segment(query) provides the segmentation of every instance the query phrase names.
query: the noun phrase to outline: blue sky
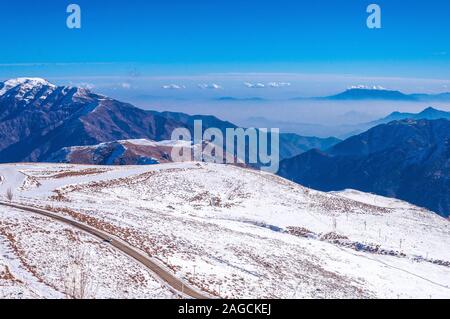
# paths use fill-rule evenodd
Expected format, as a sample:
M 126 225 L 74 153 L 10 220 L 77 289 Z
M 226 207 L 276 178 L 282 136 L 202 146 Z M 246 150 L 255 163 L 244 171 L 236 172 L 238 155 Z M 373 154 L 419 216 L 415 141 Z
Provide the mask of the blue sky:
M 42 76 L 62 82 L 87 83 L 98 86 L 107 86 L 107 76 L 119 88 L 129 88 L 127 77 L 135 78 L 164 77 L 152 80 L 159 89 L 163 84 L 181 81 L 180 76 L 190 75 L 199 77 L 208 74 L 207 82 L 227 82 L 228 78 L 216 74 L 243 73 L 259 75 L 245 78 L 250 81 L 270 82 L 274 77 L 283 82 L 283 77 L 274 74 L 298 73 L 304 78 L 307 74 L 322 75 L 322 79 L 328 79 L 330 74 L 340 79 L 335 87 L 325 85 L 322 91 L 311 85 L 298 90 L 302 95 L 311 95 L 340 90 L 351 83 L 386 84 L 378 79 L 390 77 L 389 86 L 412 91 L 422 88 L 437 91 L 442 90 L 450 76 L 450 2 L 446 0 L 409 1 L 399 0 L 318 0 L 314 1 L 284 0 L 249 0 L 241 1 L 219 0 L 174 0 L 168 1 L 124 0 L 43 0 L 39 1 L 23 0 L 3 2 L 0 11 L 0 24 L 2 31 L 2 48 L 0 52 L 0 78 L 23 76 Z M 374 2 L 381 6 L 383 29 L 370 31 L 366 26 L 366 7 Z M 71 3 L 80 4 L 82 11 L 82 30 L 71 30 L 66 27 L 66 6 Z M 201 78 L 190 79 L 194 88 Z M 411 81 L 418 85 L 408 87 Z M 289 80 L 295 81 L 295 77 L 289 76 Z
M 2 2 L 0 17 L 3 44 L 0 53 L 1 63 L 128 62 L 140 62 L 156 64 L 239 64 L 316 63 L 345 63 L 360 62 L 358 67 L 363 67 L 365 63 L 395 62 L 410 63 L 427 61 L 433 64 L 447 64 L 450 60 L 450 2 L 443 0 L 413 1 L 393 0 L 383 1 L 379 0 L 367 1 L 327 0 L 309 1 L 287 0 L 268 1 L 262 0 L 231 1 L 227 0 L 174 0 L 170 1 L 114 0 L 30 1 Z M 365 24 L 366 17 L 365 8 L 372 2 L 378 3 L 383 11 L 383 30 L 369 30 Z M 66 7 L 71 2 L 81 5 L 83 29 L 76 31 L 67 29 L 65 25 Z

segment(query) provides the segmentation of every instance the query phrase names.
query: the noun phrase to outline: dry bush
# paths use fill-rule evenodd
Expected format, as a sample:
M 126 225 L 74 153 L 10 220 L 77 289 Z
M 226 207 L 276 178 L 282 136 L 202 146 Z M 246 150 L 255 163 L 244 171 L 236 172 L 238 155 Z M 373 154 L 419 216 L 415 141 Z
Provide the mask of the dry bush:
M 75 253 L 75 261 L 66 269 L 66 273 L 63 276 L 64 288 L 64 292 L 69 299 L 89 299 L 95 297 L 95 292 L 94 292 L 90 278 L 92 275 L 88 265 L 89 263 L 86 252 Z
M 8 188 L 6 193 L 6 197 L 10 203 L 13 200 L 14 196 L 14 194 L 11 188 Z

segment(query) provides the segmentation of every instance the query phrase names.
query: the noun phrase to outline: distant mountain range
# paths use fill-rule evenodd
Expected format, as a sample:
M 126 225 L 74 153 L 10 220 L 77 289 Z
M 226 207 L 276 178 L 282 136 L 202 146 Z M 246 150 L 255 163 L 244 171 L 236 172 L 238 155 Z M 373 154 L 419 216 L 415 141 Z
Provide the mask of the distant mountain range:
M 292 101 L 306 101 L 310 100 L 323 101 L 359 101 L 363 100 L 384 101 L 425 102 L 450 102 L 450 92 L 439 93 L 435 94 L 417 93 L 409 94 L 396 90 L 392 90 L 379 87 L 370 88 L 362 87 L 357 87 L 351 88 L 337 94 L 328 96 L 312 97 L 295 97 L 288 99 Z M 266 98 L 257 96 L 245 97 L 224 96 L 213 98 L 214 101 L 232 102 L 253 102 L 276 101 L 270 98 Z
M 203 130 L 213 127 L 223 131 L 227 128 L 237 128 L 234 124 L 221 120 L 213 116 L 207 116 L 201 115 L 193 116 L 181 113 L 148 111 L 137 108 L 130 104 L 93 93 L 88 90 L 76 87 L 56 86 L 43 79 L 35 78 L 21 78 L 0 82 L 0 162 L 21 162 L 25 161 L 36 162 L 46 161 L 63 153 L 65 148 L 80 146 L 90 146 L 114 141 L 144 139 L 152 141 L 162 141 L 171 139 L 172 131 L 176 128 L 186 128 L 193 134 L 195 120 L 203 120 Z M 297 155 L 308 149 L 309 144 L 314 147 L 321 146 L 320 139 L 314 139 L 313 143 L 309 139 L 293 134 L 280 134 L 280 156 L 285 158 Z M 329 141 L 325 140 L 324 146 L 329 147 Z M 305 141 L 305 145 L 298 141 Z
M 379 125 L 362 134 L 350 138 L 336 145 L 325 151 L 313 150 L 281 162 L 280 175 L 308 187 L 324 191 L 334 191 L 348 189 L 354 189 L 390 197 L 398 198 L 432 210 L 443 216 L 450 216 L 450 121 L 446 119 L 432 120 L 423 119 L 419 120 L 408 119 Z
M 246 126 L 269 127 L 279 127 L 283 133 L 294 133 L 300 135 L 336 136 L 341 139 L 345 139 L 351 136 L 359 134 L 380 124 L 388 123 L 395 120 L 412 119 L 418 120 L 421 119 L 427 119 L 431 120 L 436 119 L 450 119 L 450 112 L 436 109 L 432 107 L 429 107 L 418 113 L 410 113 L 394 112 L 385 117 L 372 121 L 357 123 L 358 124 L 324 125 L 307 123 L 293 122 L 273 120 L 262 117 L 251 117 L 241 123 Z M 356 112 L 350 112 L 342 116 L 350 118 L 355 123 L 355 117 L 364 118 Z M 322 139 L 324 142 L 330 139 Z M 319 149 L 325 149 L 323 146 Z M 339 141 L 338 139 L 334 139 L 335 141 Z
M 381 124 L 386 124 L 393 121 L 397 121 L 409 119 L 416 120 L 421 120 L 425 119 L 427 120 L 446 119 L 450 119 L 450 112 L 439 110 L 432 107 L 429 107 L 418 113 L 394 112 L 383 118 L 370 122 L 347 126 L 347 129 L 352 129 L 347 133 L 347 137 L 359 134 L 369 129 Z
M 402 101 L 412 101 L 435 102 L 441 101 L 443 102 L 450 101 L 450 93 L 432 94 L 406 94 L 399 91 L 383 89 L 373 89 L 353 88 L 345 91 L 336 95 L 320 98 L 317 99 L 330 100 L 379 100 Z
M 439 110 L 432 107 L 429 107 L 418 113 L 410 113 L 394 112 L 390 114 L 386 117 L 378 120 L 367 123 L 369 125 L 376 126 L 376 125 L 388 123 L 394 121 L 409 119 L 418 120 L 425 119 L 429 120 L 444 119 L 450 119 L 450 112 Z

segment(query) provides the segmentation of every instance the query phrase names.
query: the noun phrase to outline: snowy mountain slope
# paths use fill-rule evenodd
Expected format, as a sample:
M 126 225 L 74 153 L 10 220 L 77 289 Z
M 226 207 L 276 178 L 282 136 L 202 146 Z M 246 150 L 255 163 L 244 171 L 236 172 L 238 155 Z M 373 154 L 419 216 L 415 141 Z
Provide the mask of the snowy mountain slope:
M 51 155 L 46 161 L 47 162 L 82 164 L 105 165 L 138 165 L 164 163 L 171 162 L 171 158 L 170 154 L 175 143 L 169 143 L 165 141 L 158 142 L 143 139 L 139 140 L 124 140 L 105 143 L 89 146 L 79 146 L 67 147 Z
M 181 160 L 174 160 L 171 153 L 179 154 L 182 150 L 186 150 L 189 156 L 188 160 L 191 161 L 194 157 L 194 151 L 200 148 L 200 144 L 196 145 L 188 141 L 175 141 L 171 140 L 159 141 L 153 141 L 145 139 L 136 139 L 132 140 L 122 140 L 89 146 L 76 146 L 64 148 L 48 157 L 44 162 L 57 163 L 86 164 L 93 165 L 147 165 L 164 163 L 168 163 Z M 239 163 L 228 153 L 223 154 L 229 162 L 234 162 Z M 203 160 L 206 161 L 214 162 L 214 158 L 204 154 Z M 204 149 L 210 142 L 203 142 Z
M 183 163 L 147 166 L 107 167 L 47 164 L 0 165 L 0 176 L 4 177 L 0 189 L 0 194 L 4 194 L 7 188 L 14 188 L 15 201 L 43 207 L 114 234 L 160 261 L 173 270 L 176 275 L 202 290 L 222 297 L 313 298 L 431 298 L 450 298 L 450 223 L 433 213 L 399 201 L 352 191 L 337 193 L 324 193 L 307 189 L 273 175 L 231 166 L 196 163 Z
M 47 218 L 12 209 L 0 207 L 0 298 L 172 298 L 176 297 L 168 289 L 153 278 L 151 273 L 144 267 L 116 251 L 101 241 L 71 227 L 56 222 Z

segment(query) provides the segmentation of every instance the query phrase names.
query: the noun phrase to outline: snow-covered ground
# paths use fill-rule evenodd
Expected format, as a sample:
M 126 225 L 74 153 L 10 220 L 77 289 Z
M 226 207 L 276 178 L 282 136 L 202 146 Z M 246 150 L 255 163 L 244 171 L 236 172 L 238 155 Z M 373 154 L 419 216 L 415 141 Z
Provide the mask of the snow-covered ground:
M 173 294 L 153 278 L 151 273 L 144 267 L 116 251 L 101 241 L 71 227 L 55 222 L 48 218 L 26 213 L 12 209 L 1 207 L 0 212 L 0 273 L 9 274 L 0 279 L 0 298 L 174 298 Z
M 4 197 L 8 188 L 14 189 L 14 201 L 29 205 L 39 206 L 114 234 L 164 264 L 180 277 L 202 290 L 221 297 L 254 298 L 450 298 L 450 223 L 435 214 L 400 201 L 349 190 L 330 194 L 310 190 L 270 174 L 231 166 L 200 163 L 181 163 L 147 166 L 105 167 L 52 164 L 30 164 L 0 165 L 0 196 Z M 86 241 L 97 241 L 85 235 L 75 244 L 64 237 L 63 226 L 48 221 L 48 227 L 26 220 L 32 217 L 0 207 L 1 221 L 16 220 L 17 235 L 23 233 L 21 223 L 29 225 L 31 233 L 47 228 L 49 240 L 35 239 L 39 246 L 25 243 L 21 246 L 35 269 L 51 288 L 58 277 L 46 258 L 68 264 L 77 258 L 70 259 L 71 249 L 78 251 L 97 251 L 92 263 L 95 274 L 107 270 L 112 276 L 109 281 L 99 275 L 95 285 L 100 297 L 110 296 L 109 284 L 126 282 L 126 274 L 114 271 L 116 266 L 128 262 L 129 268 L 146 274 L 146 284 L 136 286 L 129 294 L 119 293 L 124 297 L 170 297 L 171 293 L 161 287 L 136 263 L 98 243 L 90 249 L 82 249 Z M 38 290 L 38 295 L 50 297 L 62 290 L 39 290 L 33 279 L 22 277 L 30 291 L 27 296 Z M 39 254 L 39 250 L 56 249 L 52 254 Z M 10 259 L 3 257 L 0 261 L 0 269 Z M 62 239 L 52 247 L 52 239 Z M 6 237 L 0 234 L 0 239 L 6 242 Z

